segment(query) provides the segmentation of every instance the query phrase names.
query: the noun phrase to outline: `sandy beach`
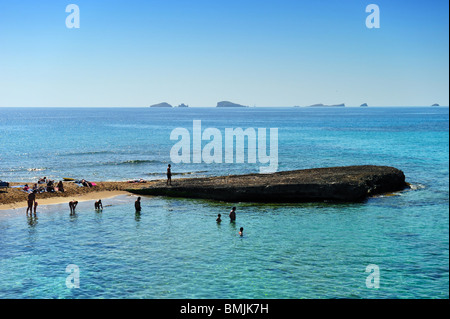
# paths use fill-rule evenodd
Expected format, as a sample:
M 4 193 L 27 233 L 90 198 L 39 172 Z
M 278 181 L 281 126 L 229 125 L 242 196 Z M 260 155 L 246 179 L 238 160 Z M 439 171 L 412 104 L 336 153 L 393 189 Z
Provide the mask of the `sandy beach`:
M 89 187 L 80 187 L 72 182 L 63 182 L 65 192 L 43 193 L 36 194 L 36 200 L 39 205 L 48 205 L 68 202 L 72 200 L 85 201 L 103 199 L 125 194 L 130 194 L 125 190 L 130 189 L 137 189 L 147 187 L 155 182 L 139 183 L 117 182 L 95 182 L 97 186 Z M 9 210 L 27 207 L 27 201 L 28 193 L 24 192 L 21 188 L 9 188 L 0 190 L 0 210 Z M 25 183 L 10 183 L 10 186 L 17 186 L 27 184 Z M 33 185 L 33 183 L 26 183 L 29 185 Z

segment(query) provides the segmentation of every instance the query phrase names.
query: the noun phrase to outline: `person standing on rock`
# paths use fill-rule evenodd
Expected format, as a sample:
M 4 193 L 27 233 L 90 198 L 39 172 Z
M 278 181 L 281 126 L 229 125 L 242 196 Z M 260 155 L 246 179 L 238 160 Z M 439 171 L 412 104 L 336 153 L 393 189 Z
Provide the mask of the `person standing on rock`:
M 171 164 L 168 164 L 167 173 L 167 185 L 168 185 L 172 186 L 171 181 L 172 174 L 171 171 Z

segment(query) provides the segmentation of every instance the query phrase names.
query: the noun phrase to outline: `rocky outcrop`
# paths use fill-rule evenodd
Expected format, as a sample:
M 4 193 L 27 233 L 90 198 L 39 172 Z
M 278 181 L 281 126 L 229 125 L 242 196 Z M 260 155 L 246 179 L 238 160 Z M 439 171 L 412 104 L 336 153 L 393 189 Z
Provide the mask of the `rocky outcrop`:
M 227 101 L 220 101 L 222 102 L 218 102 L 216 107 L 248 107 L 246 106 L 234 103 Z
M 396 168 L 383 166 L 348 166 L 346 167 L 335 167 L 279 172 L 271 174 L 253 174 L 203 178 L 179 179 L 173 181 L 173 186 L 166 186 L 165 181 L 160 181 L 147 188 L 129 191 L 136 194 L 145 195 L 156 195 L 176 197 L 210 199 L 231 202 L 318 202 L 326 201 L 347 202 L 360 202 L 373 195 L 398 191 L 402 190 L 407 187 L 404 173 Z
M 359 106 L 361 107 L 368 107 L 368 104 L 366 103 L 364 103 Z

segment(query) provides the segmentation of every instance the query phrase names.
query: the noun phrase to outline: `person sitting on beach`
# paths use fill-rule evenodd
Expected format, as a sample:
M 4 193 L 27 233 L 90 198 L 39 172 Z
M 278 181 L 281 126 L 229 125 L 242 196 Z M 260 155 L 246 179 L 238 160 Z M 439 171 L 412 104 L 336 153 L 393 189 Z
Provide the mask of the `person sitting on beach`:
M 23 188 L 24 191 L 29 192 L 27 191 L 31 188 L 27 185 L 29 184 L 25 184 L 25 186 Z
M 86 187 L 91 187 L 91 183 L 90 183 L 84 179 L 81 181 L 81 184 Z
M 54 186 L 54 182 L 51 180 L 49 180 L 47 184 L 47 189 L 46 187 L 47 192 L 53 192 L 55 191 Z
M 241 227 L 240 228 L 239 234 L 242 238 L 243 234 L 243 229 L 245 228 Z
M 46 177 L 44 177 L 38 180 L 38 184 L 46 184 L 47 182 L 47 181 Z
M 230 210 L 229 218 L 230 216 L 230 221 L 233 222 L 236 220 L 236 207 L 233 207 L 231 211 Z
M 33 207 L 35 203 L 36 199 L 36 192 L 34 191 L 28 195 L 28 201 L 27 199 L 28 205 L 27 209 L 26 212 L 27 216 L 29 210 L 30 214 L 31 215 L 33 211 Z
M 167 185 L 171 185 L 169 186 L 173 185 L 171 183 L 171 175 L 172 177 L 171 168 L 171 164 L 168 164 L 167 173 Z
M 62 181 L 59 181 L 58 185 L 57 186 L 59 192 L 65 192 L 64 187 Z
M 96 201 L 94 205 L 96 210 L 104 209 L 103 208 L 103 206 L 101 200 L 97 200 L 99 201 Z
M 147 182 L 143 179 L 138 179 L 140 180 L 131 180 L 127 182 L 129 183 L 145 183 Z
M 37 192 L 38 190 L 38 185 L 36 184 L 35 183 L 32 189 L 32 190 Z
M 222 221 L 221 218 L 221 214 L 218 214 L 218 218 L 216 220 L 217 223 L 220 223 Z
M 79 202 L 74 200 L 70 202 L 69 203 L 70 213 L 73 214 L 75 213 L 75 209 L 78 203 Z
M 136 201 L 135 202 L 135 208 L 136 212 L 140 212 L 141 210 L 141 197 L 138 197 Z

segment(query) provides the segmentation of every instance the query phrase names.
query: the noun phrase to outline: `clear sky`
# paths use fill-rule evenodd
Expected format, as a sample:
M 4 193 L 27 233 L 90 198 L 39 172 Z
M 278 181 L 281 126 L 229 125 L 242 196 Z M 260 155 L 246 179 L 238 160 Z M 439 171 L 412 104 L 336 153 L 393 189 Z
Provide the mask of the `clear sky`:
M 92 0 L 20 0 L 0 0 L 0 106 L 99 107 L 142 107 L 162 102 L 175 105 L 185 103 L 191 106 L 215 106 L 218 101 L 225 100 L 252 106 L 284 106 L 345 103 L 351 107 L 365 102 L 373 106 L 426 106 L 436 103 L 447 106 L 449 101 L 449 4 L 447 0 L 420 1 L 410 0 L 295 0 L 145 0 L 110 1 Z M 380 29 L 366 28 L 366 6 L 373 3 L 380 7 Z M 80 29 L 66 28 L 66 6 L 72 3 L 80 8 Z

